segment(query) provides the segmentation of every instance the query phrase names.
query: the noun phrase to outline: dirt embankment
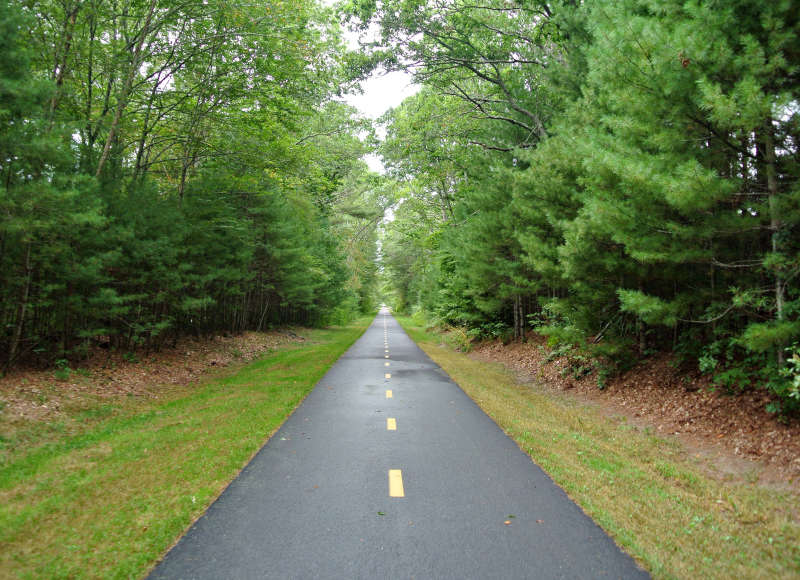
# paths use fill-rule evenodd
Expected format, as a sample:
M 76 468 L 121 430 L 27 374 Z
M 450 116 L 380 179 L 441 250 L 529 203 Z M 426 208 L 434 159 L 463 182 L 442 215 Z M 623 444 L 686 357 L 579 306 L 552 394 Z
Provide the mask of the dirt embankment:
M 158 398 L 172 388 L 185 386 L 215 369 L 227 366 L 236 361 L 247 362 L 287 342 L 299 342 L 306 340 L 291 330 L 264 332 L 248 332 L 233 336 L 218 336 L 201 340 L 186 338 L 179 340 L 175 348 L 167 348 L 145 356 L 135 353 L 125 353 L 96 349 L 88 359 L 60 369 L 16 369 L 0 379 L 0 437 L 32 423 L 55 422 L 68 418 L 91 401 L 129 397 Z
M 714 389 L 706 377 L 687 377 L 672 366 L 668 356 L 662 355 L 649 359 L 624 374 L 608 380 L 605 390 L 598 389 L 595 372 L 576 380 L 568 368 L 569 362 L 563 357 L 549 360 L 549 352 L 540 339 L 529 342 L 504 345 L 500 342 L 485 342 L 474 346 L 471 356 L 480 360 L 502 363 L 520 375 L 521 379 L 598 406 L 607 415 L 621 417 L 642 429 L 650 428 L 655 434 L 676 437 L 693 457 L 712 474 L 722 478 L 752 481 L 800 492 L 800 421 L 786 425 L 764 409 L 768 399 L 765 393 L 756 391 L 730 396 Z

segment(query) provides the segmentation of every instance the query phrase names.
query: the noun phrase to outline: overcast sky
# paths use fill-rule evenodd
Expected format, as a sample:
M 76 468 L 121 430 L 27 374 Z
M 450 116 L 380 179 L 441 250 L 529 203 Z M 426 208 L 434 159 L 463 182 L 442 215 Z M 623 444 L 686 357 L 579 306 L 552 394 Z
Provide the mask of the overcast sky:
M 388 110 L 397 106 L 406 98 L 416 93 L 419 89 L 418 85 L 413 84 L 411 76 L 404 72 L 397 71 L 386 74 L 374 74 L 362 84 L 364 94 L 350 94 L 345 97 L 346 102 L 355 107 L 365 116 L 375 120 Z M 373 171 L 383 173 L 384 169 L 380 159 L 374 155 L 367 155 L 364 159 Z M 378 127 L 378 133 L 382 138 L 385 134 Z
M 389 72 L 391 73 L 374 72 L 367 80 L 362 83 L 363 94 L 349 94 L 345 96 L 345 101 L 356 108 L 365 116 L 373 120 L 378 118 L 391 108 L 397 107 L 404 99 L 416 93 L 420 87 L 414 84 L 411 75 L 401 71 Z M 367 155 L 365 160 L 373 171 L 383 173 L 384 169 L 378 157 L 374 155 Z M 358 48 L 358 34 L 345 30 L 344 35 L 350 49 L 354 50 Z M 335 0 L 323 0 L 323 3 L 330 5 Z M 378 134 L 382 137 L 383 133 L 378 127 Z M 377 30 L 371 32 L 377 35 Z
M 411 76 L 404 72 L 398 71 L 385 74 L 374 73 L 369 79 L 361 84 L 365 94 L 351 94 L 346 96 L 345 100 L 358 109 L 366 116 L 375 119 L 391 108 L 398 106 L 405 98 L 414 94 L 419 90 L 419 86 L 414 84 Z

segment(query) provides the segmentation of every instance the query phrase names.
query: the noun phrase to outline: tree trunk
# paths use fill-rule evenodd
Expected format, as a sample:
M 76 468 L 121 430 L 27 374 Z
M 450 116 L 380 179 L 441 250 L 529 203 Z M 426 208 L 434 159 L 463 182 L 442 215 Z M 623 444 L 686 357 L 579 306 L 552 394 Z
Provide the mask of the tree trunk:
M 54 122 L 54 114 L 58 106 L 68 63 L 68 57 L 71 49 L 73 36 L 78 13 L 80 9 L 80 3 L 76 3 L 75 7 L 67 14 L 63 29 L 64 41 L 61 55 L 58 63 L 54 65 L 53 76 L 55 83 L 55 90 L 52 96 L 49 107 L 49 123 L 51 129 Z
M 525 336 L 524 319 L 524 310 L 521 297 L 518 293 L 514 298 L 513 307 L 514 331 L 514 339 L 524 340 Z
M 17 355 L 22 335 L 32 281 L 32 274 L 31 257 L 32 243 L 28 241 L 26 249 L 24 266 L 25 270 L 25 280 L 18 305 L 17 318 L 5 367 L 6 371 L 12 365 Z
M 260 315 L 258 324 L 256 330 L 258 331 L 262 331 L 265 318 L 268 311 L 269 305 L 269 297 L 267 294 L 262 301 L 262 307 Z
M 133 81 L 141 63 L 141 51 L 149 31 L 157 0 L 151 0 L 145 22 L 141 31 L 132 56 L 129 69 L 126 74 L 125 80 L 119 96 L 116 109 L 96 171 L 95 176 L 99 177 L 110 153 L 111 147 L 114 141 L 122 115 L 127 105 L 133 85 Z
M 179 202 L 182 206 L 184 196 L 185 186 L 187 180 L 188 172 L 189 168 L 195 164 L 197 157 L 196 151 L 190 158 L 187 158 L 182 161 L 182 167 L 178 190 Z
M 136 182 L 142 172 L 142 167 L 146 142 L 148 136 L 150 132 L 150 128 L 149 123 L 154 101 L 158 93 L 159 82 L 157 81 L 151 90 L 144 118 L 142 124 L 142 129 L 137 148 L 136 160 L 134 166 L 132 181 Z
M 640 317 L 637 317 L 637 323 L 638 347 L 640 356 L 644 356 L 644 354 L 647 349 L 646 333 L 646 329 L 645 324 Z M 638 286 L 639 291 L 644 294 L 644 284 L 640 279 Z
M 767 183 L 768 201 L 770 215 L 771 249 L 774 254 L 780 251 L 779 235 L 782 225 L 779 215 L 778 198 L 779 193 L 778 186 L 774 137 L 771 117 L 766 124 L 763 137 L 765 169 Z M 781 273 L 778 269 L 775 273 L 775 316 L 777 321 L 783 321 L 784 315 L 785 282 Z M 784 365 L 784 349 L 785 345 L 781 344 L 778 348 L 777 360 L 779 367 Z

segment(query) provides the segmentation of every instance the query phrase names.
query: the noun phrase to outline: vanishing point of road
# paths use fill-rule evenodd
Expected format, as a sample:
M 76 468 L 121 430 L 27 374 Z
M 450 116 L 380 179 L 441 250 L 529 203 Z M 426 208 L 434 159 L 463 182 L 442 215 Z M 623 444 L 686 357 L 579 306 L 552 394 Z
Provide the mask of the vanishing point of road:
M 150 579 L 362 578 L 366 579 L 513 578 L 645 578 L 649 577 L 531 461 L 453 381 L 415 345 L 385 308 L 364 334 L 329 371 L 301 405 L 154 570 Z

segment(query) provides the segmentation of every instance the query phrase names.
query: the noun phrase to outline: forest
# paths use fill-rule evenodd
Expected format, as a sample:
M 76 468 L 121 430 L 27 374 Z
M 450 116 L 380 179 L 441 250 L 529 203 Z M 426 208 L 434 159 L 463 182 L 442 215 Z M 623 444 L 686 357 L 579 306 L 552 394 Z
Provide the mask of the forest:
M 792 0 L 593 1 L 463 0 L 347 0 L 331 6 L 297 0 L 242 2 L 238 0 L 9 0 L 0 5 L 0 322 L 0 365 L 7 369 L 26 360 L 42 363 L 82 356 L 92 348 L 157 349 L 183 335 L 260 329 L 280 324 L 326 325 L 375 309 L 382 299 L 400 311 L 421 313 L 434 323 L 462 328 L 468 336 L 524 340 L 531 332 L 546 336 L 550 348 L 586 352 L 599 361 L 598 382 L 657 352 L 672 352 L 678 365 L 711 375 L 716 385 L 732 393 L 758 387 L 773 393 L 772 411 L 787 415 L 800 411 L 800 229 L 800 21 Z M 380 119 L 381 131 L 341 99 L 373 70 L 409 70 L 422 90 Z M 384 176 L 369 171 L 362 157 L 377 150 L 388 170 Z M 347 47 L 347 30 L 364 33 L 358 49 Z
M 0 196 L 0 364 L 7 368 L 23 360 L 50 362 L 82 357 L 90 348 L 157 349 L 184 334 L 204 335 L 292 323 L 321 326 L 373 307 L 376 276 L 374 224 L 383 216 L 381 184 L 362 160 L 371 128 L 336 96 L 349 89 L 359 76 L 359 62 L 344 49 L 339 26 L 330 9 L 298 0 L 282 2 L 123 0 L 13 1 L 0 3 L 0 171 L 3 185 Z
M 400 308 L 423 309 L 439 322 L 465 328 L 468 336 L 524 339 L 530 331 L 546 336 L 550 348 L 585 352 L 599 361 L 597 383 L 657 352 L 671 352 L 681 369 L 712 375 L 715 386 L 732 394 L 754 388 L 771 391 L 770 411 L 789 414 L 800 408 L 800 295 L 797 285 L 800 268 L 800 195 L 798 155 L 800 132 L 800 13 L 792 1 L 761 2 L 737 0 L 546 2 L 385 0 L 379 3 L 357 2 L 354 10 L 361 22 L 380 23 L 382 37 L 371 49 L 387 65 L 412 66 L 424 89 L 387 115 L 388 133 L 381 151 L 402 192 L 383 245 L 384 265 L 397 283 L 396 299 Z

